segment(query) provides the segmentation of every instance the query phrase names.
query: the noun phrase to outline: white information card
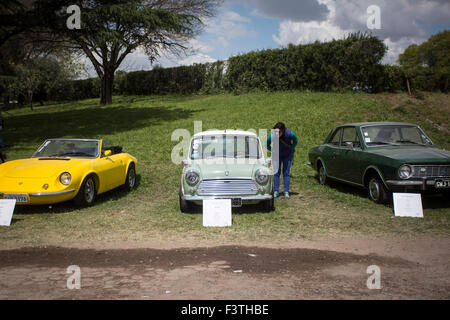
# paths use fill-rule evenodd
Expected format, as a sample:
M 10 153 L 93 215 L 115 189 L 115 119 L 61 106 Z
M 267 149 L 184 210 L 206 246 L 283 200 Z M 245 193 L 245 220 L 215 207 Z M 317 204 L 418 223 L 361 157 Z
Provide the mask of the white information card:
M 17 200 L 13 199 L 0 199 L 0 226 L 10 226 L 15 206 Z
M 231 199 L 217 199 L 213 200 L 203 200 L 203 227 L 224 227 L 232 225 L 232 216 Z
M 421 198 L 421 194 L 413 193 L 393 193 L 394 211 L 395 216 L 404 217 L 423 217 L 423 210 Z

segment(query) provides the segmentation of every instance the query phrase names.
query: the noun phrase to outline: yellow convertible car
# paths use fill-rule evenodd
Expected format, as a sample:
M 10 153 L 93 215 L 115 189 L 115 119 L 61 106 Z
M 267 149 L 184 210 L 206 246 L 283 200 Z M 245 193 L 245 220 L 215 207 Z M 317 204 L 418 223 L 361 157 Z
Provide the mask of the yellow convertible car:
M 125 189 L 130 190 L 135 186 L 136 180 L 137 158 L 122 152 L 122 147 L 109 145 L 101 139 L 50 139 L 45 141 L 31 158 L 11 161 L 0 164 L 0 199 L 16 199 L 17 205 L 32 205 L 51 204 L 74 199 L 75 205 L 88 206 L 93 203 L 97 195 L 123 185 Z

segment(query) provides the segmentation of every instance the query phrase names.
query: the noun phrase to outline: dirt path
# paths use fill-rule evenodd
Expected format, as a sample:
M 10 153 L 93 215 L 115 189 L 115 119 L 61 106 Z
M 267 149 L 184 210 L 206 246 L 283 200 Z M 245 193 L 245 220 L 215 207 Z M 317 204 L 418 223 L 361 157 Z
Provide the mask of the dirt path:
M 144 248 L 137 246 L 133 248 L 90 248 L 34 247 L 0 251 L 0 299 L 228 299 L 410 299 L 450 299 L 449 275 L 450 267 L 449 250 L 450 238 L 427 238 L 410 240 L 327 240 L 294 242 L 281 245 L 250 244 L 236 245 L 211 243 L 181 248 L 174 246 Z M 367 266 L 377 265 L 381 272 L 381 289 L 367 289 Z M 67 280 L 72 274 L 66 273 L 69 265 L 78 265 L 81 271 L 81 289 L 67 289 Z

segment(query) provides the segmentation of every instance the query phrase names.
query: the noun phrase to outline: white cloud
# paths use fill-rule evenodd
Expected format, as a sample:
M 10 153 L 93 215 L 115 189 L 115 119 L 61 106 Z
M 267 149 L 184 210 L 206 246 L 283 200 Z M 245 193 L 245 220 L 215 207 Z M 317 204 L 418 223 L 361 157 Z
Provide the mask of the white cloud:
M 223 37 L 219 37 L 209 42 L 204 42 L 200 41 L 197 39 L 193 39 L 189 42 L 188 46 L 190 50 L 190 51 L 194 52 L 205 53 L 209 53 L 214 51 L 218 48 L 224 48 L 229 46 L 229 41 L 227 40 Z
M 316 41 L 329 41 L 333 39 L 341 39 L 346 35 L 352 32 L 361 31 L 371 32 L 382 40 L 388 47 L 388 51 L 381 63 L 396 64 L 399 55 L 412 43 L 419 44 L 427 40 L 430 35 L 428 27 L 434 23 L 448 23 L 450 19 L 450 2 L 433 0 L 428 1 L 420 0 L 401 0 L 397 1 L 381 0 L 340 0 L 339 2 L 331 0 L 319 0 L 323 4 L 327 5 L 329 12 L 328 18 L 323 21 L 312 21 L 308 22 L 289 20 L 285 20 L 280 23 L 278 34 L 271 37 L 278 44 L 284 46 L 290 43 L 297 44 L 304 44 Z M 367 7 L 373 4 L 380 6 L 381 12 L 381 30 L 368 30 L 366 23 L 368 18 Z
M 304 44 L 311 43 L 317 40 L 320 41 L 329 41 L 342 38 L 347 33 L 345 31 L 327 21 L 321 22 L 311 21 L 313 22 L 302 22 L 284 21 L 280 23 L 279 34 L 271 36 L 275 42 L 280 45 L 285 46 L 291 43 L 294 44 Z
M 287 20 L 281 22 L 280 24 L 278 36 L 274 34 L 272 37 L 275 42 L 280 45 L 285 46 L 290 43 L 295 44 L 304 44 L 311 43 L 317 40 L 320 41 L 330 41 L 334 39 L 340 39 L 351 31 L 349 30 L 345 30 L 334 24 L 333 21 L 335 14 L 335 9 L 333 1 L 322 1 L 322 4 L 327 5 L 329 12 L 327 19 L 323 21 L 311 21 L 307 22 Z
M 228 10 L 223 14 L 223 19 L 226 20 L 238 22 L 247 22 L 245 23 L 251 22 L 251 19 L 247 17 L 242 16 L 234 11 Z
M 205 31 L 212 34 L 223 38 L 229 40 L 240 37 L 253 37 L 257 35 L 257 32 L 249 28 L 249 24 L 251 23 L 251 19 L 247 17 L 242 16 L 236 12 L 227 9 L 215 19 L 211 19 L 206 21 L 206 26 Z
M 196 55 L 189 56 L 183 59 L 178 62 L 179 65 L 191 65 L 195 63 L 198 64 L 205 63 L 209 63 L 217 61 L 217 59 L 215 59 L 207 55 L 203 54 L 194 54 Z

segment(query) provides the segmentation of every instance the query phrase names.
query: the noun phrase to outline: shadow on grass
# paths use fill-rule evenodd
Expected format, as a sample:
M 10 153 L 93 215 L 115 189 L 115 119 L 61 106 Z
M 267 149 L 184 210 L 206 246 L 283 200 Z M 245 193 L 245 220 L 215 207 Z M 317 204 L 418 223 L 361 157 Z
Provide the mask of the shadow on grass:
M 246 205 L 242 205 L 242 207 L 232 207 L 232 214 L 264 214 L 264 213 L 268 214 L 272 212 L 265 212 L 263 208 L 262 204 L 248 204 Z M 203 213 L 201 205 L 194 205 L 189 212 L 184 214 L 201 214 Z
M 422 205 L 423 209 L 437 209 L 450 208 L 450 198 L 447 197 L 440 194 L 428 193 L 422 193 Z M 368 199 L 368 195 L 366 189 L 353 186 L 335 181 L 329 179 L 327 183 L 329 186 L 337 191 L 342 193 L 355 195 L 362 198 Z M 384 204 L 385 207 L 393 208 L 393 200 L 391 195 L 388 204 Z M 314 176 L 309 176 L 314 179 L 318 182 L 318 175 Z
M 92 107 L 74 110 L 67 110 L 43 113 L 20 115 L 8 118 L 7 127 L 5 125 L 4 140 L 14 144 L 19 143 L 28 143 L 33 142 L 42 143 L 44 139 L 61 137 L 92 138 L 101 138 L 102 136 L 146 127 L 166 122 L 174 121 L 191 117 L 196 112 L 200 112 L 204 110 L 192 110 L 175 107 L 135 107 L 117 106 L 119 107 Z
M 23 205 L 15 207 L 15 214 L 61 214 L 76 211 L 83 209 L 83 207 L 76 206 L 72 200 L 63 202 L 49 205 L 41 205 L 31 206 Z M 99 205 L 106 202 L 112 201 L 116 201 L 127 196 L 129 193 L 128 191 L 124 190 L 123 186 L 120 186 L 103 194 L 97 195 L 97 196 L 93 204 L 93 206 Z M 136 184 L 134 190 L 138 189 L 141 181 L 141 176 L 136 174 Z

